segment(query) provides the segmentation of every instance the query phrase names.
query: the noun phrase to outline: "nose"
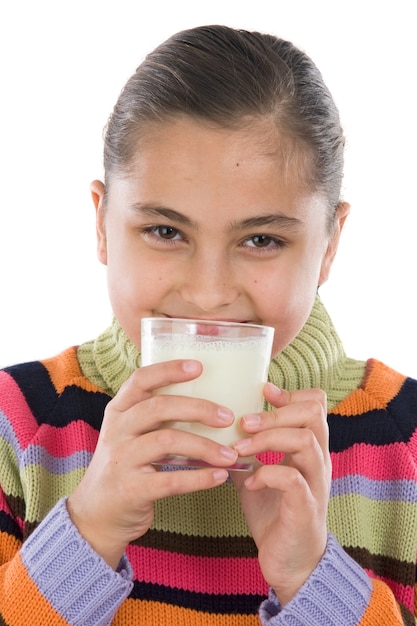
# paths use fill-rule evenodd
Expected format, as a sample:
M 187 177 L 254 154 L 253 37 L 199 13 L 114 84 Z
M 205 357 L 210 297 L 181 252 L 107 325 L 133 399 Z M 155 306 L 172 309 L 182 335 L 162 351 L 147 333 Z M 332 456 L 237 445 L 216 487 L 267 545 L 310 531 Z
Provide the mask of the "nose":
M 215 250 L 210 250 L 205 254 L 195 255 L 191 264 L 185 270 L 180 291 L 183 299 L 188 305 L 207 314 L 221 312 L 227 307 L 233 304 L 238 297 L 240 292 L 236 278 L 236 274 L 229 259 L 225 256 L 216 254 Z

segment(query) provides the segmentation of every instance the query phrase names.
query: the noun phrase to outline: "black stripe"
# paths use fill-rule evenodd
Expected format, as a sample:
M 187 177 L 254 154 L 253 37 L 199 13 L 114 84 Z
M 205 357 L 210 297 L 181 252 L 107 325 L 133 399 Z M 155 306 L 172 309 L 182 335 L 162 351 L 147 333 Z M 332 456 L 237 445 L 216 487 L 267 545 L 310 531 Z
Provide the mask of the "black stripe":
M 257 549 L 252 537 L 235 537 L 231 536 L 217 537 L 192 536 L 171 532 L 151 529 L 139 539 L 131 544 L 148 548 L 159 549 L 176 553 L 194 556 L 219 557 L 232 557 L 257 558 Z
M 400 611 L 404 626 L 416 626 L 416 621 L 414 615 L 405 607 L 401 604 L 399 604 Z
M 0 527 L 1 531 L 6 533 L 11 536 L 20 541 L 22 541 L 22 533 L 20 528 L 16 521 L 3 511 L 0 511 Z
M 344 550 L 357 562 L 365 569 L 369 569 L 379 576 L 390 579 L 402 585 L 414 587 L 416 566 L 414 562 L 408 562 L 377 554 L 373 554 L 364 548 L 348 547 L 344 547 Z
M 209 613 L 245 615 L 257 615 L 259 606 L 266 597 L 258 595 L 248 595 L 238 594 L 234 595 L 226 594 L 215 594 L 199 593 L 187 591 L 176 588 L 172 588 L 154 584 L 135 581 L 130 597 L 134 599 L 146 600 L 159 602 L 188 609 Z
M 390 444 L 396 442 L 408 442 L 417 428 L 417 380 L 407 379 L 397 395 L 389 403 L 386 409 L 372 410 L 359 415 L 348 416 L 333 413 L 328 416 L 330 443 L 330 452 L 342 452 L 357 443 L 362 443 L 379 446 Z
M 22 392 L 38 424 L 48 424 L 57 427 L 64 427 L 74 421 L 81 420 L 91 425 L 96 430 L 100 430 L 105 408 L 110 399 L 107 394 L 100 392 L 87 391 L 76 385 L 71 385 L 65 388 L 59 395 L 53 384 L 48 371 L 41 362 L 31 362 L 10 367 L 5 370 L 12 376 Z
M 43 415 L 51 413 L 57 401 L 57 394 L 47 371 L 43 364 L 38 361 L 34 361 L 5 368 L 5 370 L 15 381 L 19 387 L 38 422 L 43 423 L 39 420 Z

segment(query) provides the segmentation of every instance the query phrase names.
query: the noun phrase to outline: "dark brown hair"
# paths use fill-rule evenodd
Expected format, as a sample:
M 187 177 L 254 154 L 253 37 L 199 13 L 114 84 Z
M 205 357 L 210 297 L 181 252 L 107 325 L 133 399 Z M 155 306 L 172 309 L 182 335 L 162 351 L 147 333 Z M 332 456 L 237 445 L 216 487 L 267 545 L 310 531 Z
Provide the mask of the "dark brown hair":
M 270 118 L 282 137 L 289 139 L 297 151 L 298 147 L 308 155 L 309 171 L 306 176 L 312 191 L 317 191 L 327 196 L 331 216 L 339 202 L 343 170 L 344 138 L 336 106 L 319 70 L 308 56 L 290 42 L 270 35 L 233 29 L 225 26 L 214 25 L 199 27 L 177 33 L 160 45 L 146 57 L 125 85 L 110 117 L 105 134 L 104 161 L 106 185 L 112 173 L 122 175 L 133 161 L 140 137 L 146 134 L 149 122 L 163 122 L 174 116 L 185 115 L 225 128 L 239 128 L 262 118 Z

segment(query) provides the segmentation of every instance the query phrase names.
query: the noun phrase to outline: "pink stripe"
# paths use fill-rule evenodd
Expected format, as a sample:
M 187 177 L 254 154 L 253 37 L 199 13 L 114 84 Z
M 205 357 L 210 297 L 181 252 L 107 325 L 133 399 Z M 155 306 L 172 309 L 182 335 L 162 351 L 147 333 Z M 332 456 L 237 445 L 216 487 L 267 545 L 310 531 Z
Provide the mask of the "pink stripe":
M 138 579 L 148 583 L 153 583 L 199 593 L 218 594 L 258 594 L 267 595 L 268 587 L 261 573 L 257 558 L 219 557 L 207 557 L 183 555 L 155 549 L 136 546 L 128 546 L 128 556 L 134 569 L 138 574 Z
M 417 429 L 407 443 L 394 443 L 378 446 L 362 443 L 356 444 L 342 452 L 331 454 L 333 469 L 333 479 L 341 478 L 349 474 L 359 474 L 377 480 L 396 480 L 400 479 L 415 480 L 416 476 L 415 468 L 412 456 L 413 451 L 417 450 Z M 283 457 L 282 453 L 268 452 L 257 456 L 262 463 L 269 464 L 279 463 Z
M 393 443 L 382 446 L 375 446 L 367 444 L 356 444 L 347 450 L 339 453 L 332 453 L 331 456 L 333 467 L 333 478 L 340 478 L 350 474 L 358 474 L 363 475 L 375 480 L 396 480 L 400 479 L 411 480 L 416 480 L 416 475 L 415 466 L 407 443 Z M 415 438 L 416 434 L 415 432 L 412 437 Z
M 4 383 L 7 393 L 0 393 L 0 408 L 10 421 L 21 448 L 25 449 L 30 443 L 41 445 L 52 455 L 58 457 L 64 457 L 78 451 L 94 452 L 98 437 L 98 432 L 83 421 L 73 422 L 63 428 L 57 428 L 46 424 L 39 426 L 32 413 L 20 389 L 14 380 L 5 371 L 0 371 L 0 385 Z
M 72 422 L 66 426 L 61 428 L 53 427 L 49 425 L 42 425 L 38 432 L 32 441 L 32 445 L 41 445 L 51 455 L 58 458 L 69 456 L 75 452 L 84 451 L 93 453 L 96 447 L 98 437 L 99 433 L 87 423 L 78 421 L 79 422 Z
M 415 430 L 411 438 L 408 445 L 410 449 L 410 452 L 414 454 L 414 456 L 417 452 L 417 429 Z
M 21 447 L 25 448 L 32 439 L 34 434 L 38 430 L 38 425 L 31 412 L 23 394 L 13 378 L 5 372 L 0 372 L 0 384 L 5 386 L 4 393 L 0 393 L 0 408 L 11 420 L 13 424 L 15 434 Z

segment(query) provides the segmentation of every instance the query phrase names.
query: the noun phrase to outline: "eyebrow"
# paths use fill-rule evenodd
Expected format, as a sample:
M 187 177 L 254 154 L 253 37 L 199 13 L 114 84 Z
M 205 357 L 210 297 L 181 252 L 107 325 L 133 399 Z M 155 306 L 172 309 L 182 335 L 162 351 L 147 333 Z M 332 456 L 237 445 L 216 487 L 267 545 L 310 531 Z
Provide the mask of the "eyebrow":
M 230 230 L 261 228 L 267 226 L 272 226 L 289 229 L 295 229 L 303 224 L 300 219 L 280 213 L 267 213 L 247 218 L 240 221 L 232 221 L 230 224 Z M 196 230 L 198 229 L 198 225 L 188 217 L 181 213 L 173 209 L 159 205 L 138 203 L 134 203 L 130 208 L 136 213 L 154 218 L 159 218 L 164 217 L 172 221 Z
M 281 213 L 272 213 L 270 214 L 263 214 L 245 219 L 237 223 L 236 226 L 232 223 L 232 228 L 250 229 L 267 226 L 271 226 L 289 228 L 293 229 L 299 227 L 302 223 L 300 219 L 288 216 Z
M 183 214 L 173 209 L 159 205 L 135 203 L 130 208 L 136 213 L 153 218 L 157 218 L 164 217 L 172 221 L 178 222 L 192 228 L 197 229 L 197 225 L 193 221 Z

